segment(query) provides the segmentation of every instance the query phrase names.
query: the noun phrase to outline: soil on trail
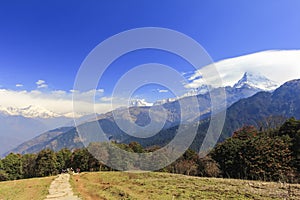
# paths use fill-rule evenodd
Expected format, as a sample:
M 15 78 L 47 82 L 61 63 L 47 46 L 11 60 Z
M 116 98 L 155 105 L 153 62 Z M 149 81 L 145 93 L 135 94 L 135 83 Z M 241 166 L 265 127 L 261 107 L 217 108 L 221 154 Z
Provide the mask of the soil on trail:
M 51 184 L 49 189 L 49 193 L 46 198 L 45 200 L 79 200 L 81 199 L 74 195 L 70 184 L 69 182 L 70 176 L 69 174 L 60 174 Z

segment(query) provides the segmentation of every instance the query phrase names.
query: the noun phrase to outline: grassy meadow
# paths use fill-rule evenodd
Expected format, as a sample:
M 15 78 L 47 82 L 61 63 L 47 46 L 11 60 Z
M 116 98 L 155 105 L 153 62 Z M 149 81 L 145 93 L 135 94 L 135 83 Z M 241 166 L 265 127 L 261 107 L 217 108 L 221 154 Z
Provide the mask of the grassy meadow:
M 152 199 L 154 200 L 161 199 L 167 200 L 184 199 L 300 199 L 300 184 L 285 184 L 270 182 L 250 181 L 230 179 L 206 178 L 193 177 L 175 174 L 163 173 L 140 173 L 118 172 L 94 172 L 92 173 L 82 173 L 71 177 L 71 184 L 74 189 L 72 190 L 85 200 L 91 200 L 98 199 L 105 200 L 138 199 L 148 200 Z
M 51 183 L 54 179 L 56 177 L 47 177 L 43 178 L 37 178 L 18 180 L 12 181 L 8 181 L 0 182 L 0 200 L 41 200 L 43 199 L 47 196 L 48 192 L 48 187 L 49 189 Z

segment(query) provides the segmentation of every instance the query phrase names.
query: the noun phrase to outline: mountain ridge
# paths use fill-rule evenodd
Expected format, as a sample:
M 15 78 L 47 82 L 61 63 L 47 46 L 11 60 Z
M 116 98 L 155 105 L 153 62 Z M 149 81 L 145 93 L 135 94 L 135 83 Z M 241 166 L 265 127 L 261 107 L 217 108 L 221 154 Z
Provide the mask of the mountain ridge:
M 273 95 L 277 93 L 282 96 L 282 92 L 278 92 L 291 83 L 287 81 L 287 83 L 281 86 L 273 92 L 259 92 L 254 95 L 247 98 L 242 98 L 238 101 L 233 103 L 228 109 L 229 117 L 227 117 L 223 133 L 221 139 L 228 137 L 234 129 L 239 128 L 244 122 L 249 123 L 249 120 L 244 119 L 248 117 L 246 112 L 246 117 L 236 117 L 240 114 L 249 110 L 251 115 L 252 114 L 258 111 L 254 109 L 261 109 L 256 107 L 255 105 L 253 109 L 251 103 L 247 103 L 246 105 L 250 105 L 250 108 L 241 106 L 253 98 L 261 97 L 259 98 L 259 102 L 265 102 L 264 98 L 268 98 Z M 91 124 L 88 126 L 87 123 L 83 123 L 89 128 L 89 131 L 92 131 L 91 127 L 97 123 L 102 127 L 108 138 L 121 142 L 129 143 L 131 141 L 138 141 L 142 143 L 146 146 L 148 146 L 153 143 L 153 141 L 141 140 L 137 140 L 133 137 L 130 137 L 123 132 L 116 124 L 114 120 L 111 112 L 98 116 L 97 121 L 87 122 Z M 165 109 L 169 110 L 172 117 L 167 126 L 158 133 L 159 137 L 151 138 L 159 143 L 163 144 L 167 143 L 168 140 L 172 139 L 176 130 L 176 123 L 180 116 L 174 115 L 178 107 L 176 106 L 177 102 L 176 101 L 170 103 L 164 104 Z M 43 141 L 43 145 L 39 145 L 45 147 L 50 148 L 57 150 L 65 145 L 68 147 L 76 147 L 80 146 L 79 143 L 73 144 L 76 139 L 77 143 L 78 133 L 74 130 L 66 132 L 61 134 L 56 138 L 52 138 L 51 141 Z M 142 126 L 147 124 L 149 121 L 149 116 L 144 114 L 150 109 L 147 107 L 134 107 L 130 108 L 132 116 L 135 122 Z M 209 102 L 206 95 L 197 95 L 199 101 Z M 203 119 L 199 118 L 201 122 L 204 131 L 208 119 Z M 237 88 L 233 89 L 230 87 L 234 94 L 237 90 L 240 92 L 245 91 L 245 88 Z M 23 151 L 26 153 L 32 153 L 38 150 L 38 148 L 32 148 L 27 151 Z M 268 114 L 274 114 L 276 110 L 273 109 L 274 112 L 268 112 L 266 115 L 258 116 L 256 120 L 260 117 L 264 116 L 268 116 Z M 143 116 L 145 117 L 142 121 L 138 122 L 138 116 Z M 126 111 L 118 110 L 120 112 L 120 116 L 125 116 L 122 113 Z M 201 130 L 198 137 L 201 139 L 203 130 Z M 231 99 L 239 98 L 233 95 Z M 18 148 L 16 148 L 12 151 L 18 152 Z M 227 88 L 227 93 L 231 90 Z M 286 115 L 289 116 L 294 113 L 291 113 Z M 202 143 L 201 142 L 198 138 L 198 143 Z M 299 80 L 295 80 L 298 84 Z M 290 94 L 295 96 L 295 93 Z M 294 96 L 289 97 L 294 99 Z M 300 93 L 300 86 L 298 89 Z M 235 124 L 231 122 L 236 121 Z M 233 102 L 235 100 L 229 100 Z M 236 109 L 240 107 L 242 109 Z M 276 113 L 283 114 L 278 112 Z M 63 145 L 59 146 L 58 144 Z

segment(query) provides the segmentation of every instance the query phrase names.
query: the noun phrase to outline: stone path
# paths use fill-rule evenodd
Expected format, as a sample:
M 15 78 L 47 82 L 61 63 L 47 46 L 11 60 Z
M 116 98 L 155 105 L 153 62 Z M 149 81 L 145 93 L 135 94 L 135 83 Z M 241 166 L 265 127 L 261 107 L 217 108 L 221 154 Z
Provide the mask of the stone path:
M 51 184 L 49 189 L 49 193 L 46 198 L 45 200 L 79 200 L 81 199 L 76 196 L 74 196 L 71 186 L 69 182 L 70 176 L 69 174 L 60 174 Z

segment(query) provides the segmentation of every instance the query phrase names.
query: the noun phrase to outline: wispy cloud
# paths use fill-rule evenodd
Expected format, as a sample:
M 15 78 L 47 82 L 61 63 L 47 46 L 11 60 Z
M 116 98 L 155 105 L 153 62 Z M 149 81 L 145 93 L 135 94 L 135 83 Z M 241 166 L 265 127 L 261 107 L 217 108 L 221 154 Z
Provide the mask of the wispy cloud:
M 39 80 L 36 82 L 37 88 L 47 88 L 48 86 L 44 80 Z
M 23 87 L 23 84 L 17 84 L 14 86 L 19 87 Z
M 233 85 L 237 80 L 241 78 L 244 72 L 253 72 L 262 74 L 275 81 L 281 84 L 289 80 L 300 78 L 300 50 L 277 50 L 275 51 L 265 51 L 238 57 L 226 59 L 215 63 L 214 64 L 219 74 L 213 74 L 212 65 L 207 66 L 189 75 L 189 83 L 184 86 L 188 88 L 195 88 L 206 84 L 207 78 L 212 83 L 220 76 L 224 85 Z M 120 97 L 114 97 L 114 103 L 118 103 L 112 107 L 111 102 L 112 98 L 109 96 L 104 96 L 104 89 L 96 89 L 82 92 L 74 90 L 65 91 L 63 90 L 39 90 L 39 88 L 44 88 L 48 86 L 45 80 L 38 80 L 36 83 L 38 89 L 30 90 L 22 90 L 22 84 L 19 83 L 15 85 L 20 89 L 15 90 L 0 88 L 0 105 L 9 107 L 10 106 L 19 108 L 23 108 L 32 105 L 40 106 L 59 114 L 72 113 L 73 111 L 73 104 L 72 95 L 76 95 L 76 101 L 81 107 L 76 109 L 83 114 L 90 110 L 91 106 L 98 113 L 103 113 L 119 106 L 128 105 L 128 102 Z M 164 89 L 159 89 L 155 92 L 165 93 L 170 91 Z M 95 98 L 95 103 L 90 101 L 91 98 Z M 208 77 L 204 75 L 210 74 L 211 76 Z
M 164 89 L 159 89 L 158 92 L 161 93 L 165 93 L 170 92 L 168 90 Z
M 217 83 L 213 86 L 219 86 L 216 80 L 220 77 L 224 85 L 232 85 L 241 78 L 244 72 L 260 73 L 268 78 L 281 84 L 289 80 L 300 78 L 300 50 L 274 50 L 270 51 L 264 51 L 232 58 L 227 59 L 217 62 L 212 65 L 207 66 L 195 72 L 189 79 L 190 83 L 185 86 L 188 88 L 195 88 L 208 83 Z M 212 74 L 214 66 L 216 68 L 219 74 Z M 205 76 L 205 74 L 210 74 L 211 76 Z
M 25 90 L 18 91 L 7 89 L 0 89 L 0 106 L 10 107 L 23 108 L 31 105 L 40 106 L 44 108 L 54 112 L 58 114 L 67 114 L 73 112 L 73 103 L 72 96 L 73 92 L 77 94 L 76 102 L 78 102 L 81 107 L 76 110 L 83 114 L 90 114 L 85 112 L 90 108 L 94 108 L 96 112 L 100 113 L 108 111 L 112 106 L 106 102 L 102 102 L 99 98 L 103 95 L 104 89 L 86 91 L 86 92 L 73 91 L 72 92 L 60 90 L 48 91 L 33 90 L 29 91 Z M 95 104 L 91 104 L 88 100 L 94 98 L 95 96 Z

